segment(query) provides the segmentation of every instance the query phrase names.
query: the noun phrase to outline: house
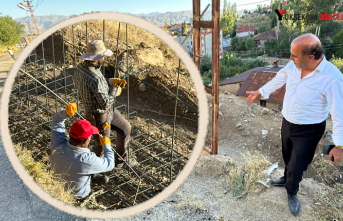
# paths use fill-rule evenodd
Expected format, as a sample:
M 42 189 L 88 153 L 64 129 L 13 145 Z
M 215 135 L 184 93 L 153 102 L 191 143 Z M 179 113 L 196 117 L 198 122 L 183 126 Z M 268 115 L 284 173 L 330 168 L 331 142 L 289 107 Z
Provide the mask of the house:
M 256 46 L 262 49 L 264 48 L 264 44 L 267 40 L 271 40 L 276 39 L 276 34 L 274 30 L 269 30 L 271 31 L 267 31 L 262 33 L 255 37 L 254 36 L 254 41 Z M 281 38 L 281 33 L 278 33 L 278 38 Z
M 165 25 L 162 26 L 162 29 L 167 30 L 167 32 L 170 25 L 165 24 Z
M 238 27 L 236 31 L 236 36 L 239 37 L 246 37 L 250 35 L 254 35 L 257 34 L 257 27 L 251 25 L 247 25 L 243 27 Z
M 208 29 L 201 31 L 200 35 L 201 37 L 200 46 L 201 56 L 204 56 L 205 54 L 212 55 L 212 29 Z M 224 54 L 223 47 L 223 34 L 221 29 L 220 31 L 220 46 L 219 51 L 220 57 L 221 59 Z
M 190 54 L 191 58 L 192 56 L 193 51 L 192 42 L 192 37 L 190 36 L 187 40 L 183 46 L 183 47 L 188 54 Z M 180 44 L 182 44 L 182 43 L 187 36 L 177 36 L 175 40 Z
M 168 28 L 168 29 L 170 33 L 174 33 L 175 31 L 180 32 L 182 31 L 182 23 L 177 23 L 179 24 L 170 25 Z M 187 27 L 187 31 L 188 33 L 191 29 L 192 27 L 188 22 Z
M 220 91 L 227 91 L 237 95 L 246 100 L 247 96 L 246 91 L 252 91 L 257 90 L 276 76 L 277 72 L 285 66 L 279 65 L 279 67 L 274 67 L 270 66 L 264 67 L 257 67 L 244 72 L 235 76 L 231 77 L 219 82 Z M 279 89 L 270 95 L 269 99 L 265 100 L 261 100 L 256 99 L 256 102 L 260 102 L 260 106 L 274 107 L 278 105 L 283 99 L 285 91 L 285 85 L 280 89 Z

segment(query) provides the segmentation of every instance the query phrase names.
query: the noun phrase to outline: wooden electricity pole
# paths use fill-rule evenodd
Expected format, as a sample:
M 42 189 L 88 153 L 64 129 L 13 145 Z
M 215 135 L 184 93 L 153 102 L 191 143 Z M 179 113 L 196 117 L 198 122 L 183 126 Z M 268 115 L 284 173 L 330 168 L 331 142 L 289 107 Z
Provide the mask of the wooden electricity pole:
M 200 71 L 200 60 L 201 56 L 200 45 L 200 28 L 212 28 L 212 154 L 216 155 L 218 152 L 218 129 L 219 107 L 219 64 L 220 42 L 220 0 L 212 0 L 212 21 L 200 21 L 200 0 L 193 0 L 193 39 L 194 61 L 195 65 L 196 65 Z

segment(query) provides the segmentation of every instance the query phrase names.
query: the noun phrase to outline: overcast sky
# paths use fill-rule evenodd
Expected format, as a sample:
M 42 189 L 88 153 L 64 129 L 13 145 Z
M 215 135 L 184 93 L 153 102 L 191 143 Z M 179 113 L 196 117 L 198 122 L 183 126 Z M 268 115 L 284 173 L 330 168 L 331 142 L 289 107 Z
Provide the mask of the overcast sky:
M 35 16 L 41 16 L 54 14 L 55 15 L 64 15 L 66 16 L 82 14 L 86 12 L 99 11 L 111 11 L 135 14 L 143 13 L 147 14 L 153 12 L 160 12 L 160 13 L 181 11 L 192 10 L 192 0 L 174 0 L 170 1 L 154 0 L 104 0 L 100 1 L 80 0 L 33 0 L 32 3 Z M 6 1 L 2 1 L 0 11 L 3 15 L 8 15 L 15 19 L 28 16 L 30 14 L 16 6 L 18 3 L 24 1 L 8 0 Z M 265 1 L 261 0 L 229 0 L 228 2 L 243 6 L 238 6 L 237 10 L 256 8 L 257 4 L 262 4 L 270 5 L 270 0 Z M 211 0 L 201 0 L 201 9 L 203 10 L 208 4 L 212 2 Z M 220 0 L 221 7 L 225 0 Z

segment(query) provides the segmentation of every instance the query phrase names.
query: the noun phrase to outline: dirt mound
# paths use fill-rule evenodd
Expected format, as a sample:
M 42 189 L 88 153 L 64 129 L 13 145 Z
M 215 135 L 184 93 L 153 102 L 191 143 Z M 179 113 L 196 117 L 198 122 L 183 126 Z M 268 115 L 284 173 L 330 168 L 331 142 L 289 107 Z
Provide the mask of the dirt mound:
M 143 109 L 148 109 L 170 115 L 174 113 L 175 96 L 177 92 L 177 80 L 179 65 L 179 58 L 171 48 L 156 36 L 144 30 L 132 25 L 127 26 L 127 34 L 125 24 L 121 23 L 121 27 L 118 35 L 119 23 L 114 21 L 105 21 L 105 45 L 114 52 L 114 55 L 106 59 L 106 70 L 105 77 L 111 77 L 118 76 L 122 78 L 126 76 L 127 70 L 130 74 L 130 97 L 138 102 L 143 101 L 143 106 L 137 107 Z M 43 43 L 36 48 L 36 52 L 39 57 L 44 57 L 49 62 L 54 63 L 61 67 L 71 67 L 80 62 L 79 57 L 85 52 L 86 46 L 86 39 L 89 41 L 99 39 L 103 39 L 103 21 L 90 21 L 87 25 L 88 38 L 86 38 L 86 23 L 75 24 L 74 27 L 68 27 L 58 31 L 53 35 L 44 40 Z M 177 110 L 177 114 L 183 118 L 187 118 L 197 121 L 197 99 L 194 85 L 189 73 L 181 61 L 180 71 L 179 98 Z M 146 88 L 142 91 L 140 87 Z M 125 88 L 123 95 L 127 92 Z M 118 70 L 116 71 L 116 66 L 118 66 Z

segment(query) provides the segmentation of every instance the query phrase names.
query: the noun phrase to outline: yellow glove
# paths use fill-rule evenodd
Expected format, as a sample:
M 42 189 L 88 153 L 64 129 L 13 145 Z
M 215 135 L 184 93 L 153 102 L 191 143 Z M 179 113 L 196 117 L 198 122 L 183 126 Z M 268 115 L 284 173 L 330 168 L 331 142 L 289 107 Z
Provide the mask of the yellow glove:
M 122 92 L 122 88 L 121 87 L 117 87 L 113 90 L 116 90 L 115 96 L 120 96 L 121 92 Z
M 121 89 L 124 89 L 127 83 L 126 80 L 118 78 L 114 78 L 112 84 L 113 86 L 117 87 L 121 87 Z
M 103 130 L 107 130 L 105 129 L 110 128 L 110 126 L 108 122 L 107 121 L 104 125 L 103 123 Z
M 101 137 L 99 135 L 99 139 L 102 146 L 105 146 L 103 145 L 107 144 L 111 145 L 111 142 L 109 138 L 105 136 Z
M 75 103 L 70 103 L 65 107 L 67 115 L 69 116 L 73 116 L 77 111 L 77 104 Z

